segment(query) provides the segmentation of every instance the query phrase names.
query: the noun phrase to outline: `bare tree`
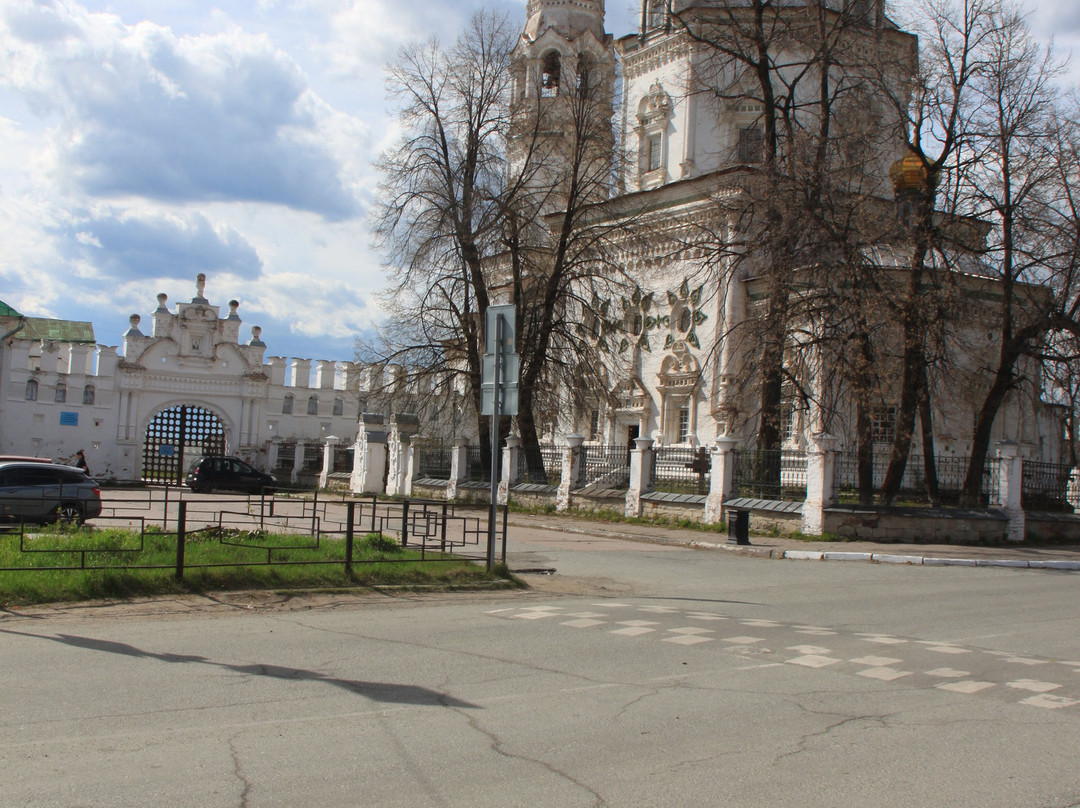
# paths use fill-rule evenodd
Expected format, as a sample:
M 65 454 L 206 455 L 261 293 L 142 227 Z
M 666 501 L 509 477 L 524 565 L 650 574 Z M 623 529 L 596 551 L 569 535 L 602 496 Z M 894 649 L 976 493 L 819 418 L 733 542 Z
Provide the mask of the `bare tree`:
M 751 156 L 741 147 L 734 156 L 748 161 L 745 202 L 737 244 L 729 240 L 716 244 L 717 256 L 750 267 L 763 288 L 764 306 L 757 323 L 758 449 L 779 449 L 784 388 L 798 383 L 787 368 L 793 324 L 819 319 L 824 298 L 800 290 L 828 286 L 827 269 L 840 260 L 852 266 L 858 263 L 858 243 L 865 243 L 866 233 L 852 215 L 874 191 L 873 172 L 864 172 L 866 155 L 881 153 L 883 131 L 893 136 L 896 129 L 868 119 L 865 101 L 872 77 L 864 53 L 881 45 L 883 13 L 878 3 L 809 1 L 801 4 L 772 3 L 766 0 L 735 0 L 705 4 L 690 4 L 673 15 L 677 25 L 712 56 L 697 81 L 723 104 L 747 101 L 759 110 L 758 122 L 739 137 L 747 139 L 760 127 L 760 154 Z M 885 48 L 900 67 L 909 56 L 905 43 L 892 37 Z M 866 150 L 861 160 L 851 147 L 859 141 Z M 847 247 L 836 243 L 837 236 L 848 240 Z M 812 398 L 821 393 L 801 391 Z M 805 350 L 806 338 L 796 341 Z
M 388 256 L 393 284 L 387 296 L 395 316 L 384 333 L 383 353 L 420 368 L 453 368 L 466 378 L 483 446 L 489 432 L 480 416 L 482 337 L 485 312 L 494 299 L 515 303 L 517 317 L 517 350 L 520 360 L 518 424 L 530 467 L 542 474 L 537 409 L 549 406 L 559 390 L 599 389 L 615 325 L 610 300 L 630 285 L 615 260 L 616 235 L 633 216 L 601 216 L 597 211 L 612 189 L 612 84 L 593 55 L 585 54 L 546 86 L 525 87 L 523 76 L 513 76 L 514 38 L 505 18 L 484 13 L 475 16 L 453 48 L 445 51 L 436 41 L 406 48 L 388 73 L 392 96 L 399 99 L 398 117 L 406 135 L 378 163 L 383 176 L 377 230 Z

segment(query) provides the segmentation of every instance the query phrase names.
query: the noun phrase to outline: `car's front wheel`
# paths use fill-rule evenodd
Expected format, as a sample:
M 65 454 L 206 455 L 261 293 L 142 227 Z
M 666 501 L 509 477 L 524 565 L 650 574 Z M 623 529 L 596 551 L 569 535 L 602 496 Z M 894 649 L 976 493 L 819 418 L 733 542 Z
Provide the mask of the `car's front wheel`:
M 58 506 L 56 513 L 57 519 L 61 524 L 76 525 L 82 524 L 83 520 L 83 515 L 82 510 L 77 503 L 65 503 Z

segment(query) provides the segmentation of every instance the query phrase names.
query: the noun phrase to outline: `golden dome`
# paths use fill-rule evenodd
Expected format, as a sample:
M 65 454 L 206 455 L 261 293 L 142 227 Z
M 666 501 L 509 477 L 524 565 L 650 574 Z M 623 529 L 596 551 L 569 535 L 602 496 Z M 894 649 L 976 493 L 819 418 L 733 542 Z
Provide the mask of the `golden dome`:
M 927 169 L 922 159 L 913 152 L 909 151 L 907 155 L 893 163 L 889 170 L 889 176 L 897 193 L 904 191 L 925 191 L 927 187 Z

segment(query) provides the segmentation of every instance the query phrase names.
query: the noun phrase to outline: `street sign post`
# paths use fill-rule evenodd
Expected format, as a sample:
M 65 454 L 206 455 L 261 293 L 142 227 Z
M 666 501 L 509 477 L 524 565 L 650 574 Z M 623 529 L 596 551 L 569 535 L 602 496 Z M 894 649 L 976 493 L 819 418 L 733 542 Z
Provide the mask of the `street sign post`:
M 491 415 L 491 466 L 490 506 L 487 557 L 487 568 L 489 573 L 494 566 L 498 499 L 499 471 L 499 422 L 501 415 L 517 415 L 517 388 L 520 372 L 519 360 L 516 351 L 516 316 L 515 305 L 488 306 L 486 311 L 485 328 L 485 352 L 482 362 L 482 415 Z

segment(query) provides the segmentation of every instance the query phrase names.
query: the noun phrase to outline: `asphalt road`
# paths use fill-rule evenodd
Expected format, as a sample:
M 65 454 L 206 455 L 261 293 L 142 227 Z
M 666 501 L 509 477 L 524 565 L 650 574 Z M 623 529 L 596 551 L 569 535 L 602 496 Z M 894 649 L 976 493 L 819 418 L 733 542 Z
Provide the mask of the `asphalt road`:
M 754 806 L 955 806 L 1049 808 L 1080 805 L 1080 574 L 1050 571 L 783 561 L 622 541 L 521 526 L 511 528 L 511 566 L 556 572 L 528 576 L 535 588 L 523 593 L 288 598 L 243 595 L 0 613 L 0 806 L 290 806 L 555 806 Z

